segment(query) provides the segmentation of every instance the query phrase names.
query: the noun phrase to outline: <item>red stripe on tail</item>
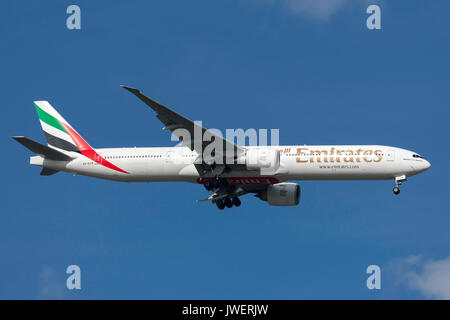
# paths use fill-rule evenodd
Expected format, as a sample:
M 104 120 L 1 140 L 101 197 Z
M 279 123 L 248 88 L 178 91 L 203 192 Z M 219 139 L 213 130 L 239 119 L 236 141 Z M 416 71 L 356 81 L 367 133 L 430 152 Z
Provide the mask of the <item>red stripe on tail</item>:
M 74 142 L 83 155 L 99 164 L 116 171 L 129 174 L 128 173 L 108 161 L 99 155 L 82 137 L 69 126 L 64 123 L 60 122 Z

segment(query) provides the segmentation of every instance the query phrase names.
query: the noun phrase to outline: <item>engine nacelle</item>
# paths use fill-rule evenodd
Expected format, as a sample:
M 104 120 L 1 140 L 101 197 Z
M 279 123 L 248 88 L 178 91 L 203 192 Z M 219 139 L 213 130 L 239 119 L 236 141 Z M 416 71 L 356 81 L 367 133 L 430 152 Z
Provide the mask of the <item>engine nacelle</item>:
M 260 196 L 261 199 L 267 201 L 270 205 L 275 206 L 294 206 L 299 204 L 301 194 L 301 190 L 299 185 L 295 183 L 277 183 L 279 184 L 269 185 L 267 188 Z
M 266 175 L 274 174 L 280 165 L 280 153 L 278 149 L 272 148 L 249 148 L 244 155 L 238 158 L 238 164 L 245 164 L 248 170 L 261 170 L 261 175 L 268 174 Z

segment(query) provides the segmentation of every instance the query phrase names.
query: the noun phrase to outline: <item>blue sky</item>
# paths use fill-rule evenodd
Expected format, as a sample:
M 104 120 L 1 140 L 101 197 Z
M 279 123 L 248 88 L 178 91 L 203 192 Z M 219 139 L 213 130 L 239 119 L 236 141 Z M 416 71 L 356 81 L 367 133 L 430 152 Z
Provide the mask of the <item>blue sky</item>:
M 450 23 L 448 1 L 357 1 L 263 0 L 199 1 L 11 1 L 0 4 L 1 88 L 4 120 L 0 128 L 3 149 L 2 200 L 0 219 L 0 298 L 125 299 L 313 299 L 448 298 L 450 285 L 450 224 L 448 188 L 449 130 Z M 93 147 L 146 146 L 169 146 L 174 144 L 150 109 L 118 85 L 131 85 L 193 120 L 202 120 L 205 126 L 219 128 L 280 128 L 280 144 L 378 144 L 398 146 L 419 152 L 433 164 L 430 170 L 405 182 L 400 197 L 392 194 L 393 181 L 363 182 L 301 182 L 302 198 L 299 207 L 275 208 L 251 196 L 245 196 L 241 207 L 219 212 L 212 204 L 194 202 L 207 194 L 203 187 L 181 183 L 123 184 L 61 173 L 50 177 L 39 177 L 39 169 L 28 164 L 30 153 L 9 137 L 20 134 L 41 141 L 45 141 L 31 101 L 48 99 Z M 367 5 L 375 3 L 382 7 L 382 30 L 369 32 L 365 24 Z M 382 290 L 370 292 L 366 287 L 366 268 L 373 263 L 382 267 Z M 82 274 L 82 290 L 65 290 L 66 266 L 79 264 Z M 82 30 L 66 29 L 66 6 L 76 3 L 81 7 Z

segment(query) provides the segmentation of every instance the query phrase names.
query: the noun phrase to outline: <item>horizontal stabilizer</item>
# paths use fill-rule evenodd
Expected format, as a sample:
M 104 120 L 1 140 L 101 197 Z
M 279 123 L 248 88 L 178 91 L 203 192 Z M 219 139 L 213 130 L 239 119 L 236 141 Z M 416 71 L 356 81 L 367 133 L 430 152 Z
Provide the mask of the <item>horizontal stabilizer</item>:
M 21 136 L 14 136 L 12 138 L 33 152 L 46 158 L 51 160 L 64 161 L 69 161 L 73 159 L 73 158 L 61 152 L 47 146 L 41 144 L 28 138 Z
M 41 172 L 40 175 L 43 176 L 49 176 L 54 174 L 60 171 L 57 170 L 55 170 L 48 168 L 46 168 L 44 167 Z

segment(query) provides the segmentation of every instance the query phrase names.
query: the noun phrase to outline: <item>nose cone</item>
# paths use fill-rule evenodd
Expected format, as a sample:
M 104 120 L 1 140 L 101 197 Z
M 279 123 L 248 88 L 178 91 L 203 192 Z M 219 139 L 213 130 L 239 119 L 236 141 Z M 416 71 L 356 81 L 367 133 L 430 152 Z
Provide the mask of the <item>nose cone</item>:
M 418 173 L 424 172 L 425 171 L 430 168 L 431 164 L 427 161 L 428 160 L 422 159 L 423 160 L 419 162 L 414 164 L 415 171 Z

